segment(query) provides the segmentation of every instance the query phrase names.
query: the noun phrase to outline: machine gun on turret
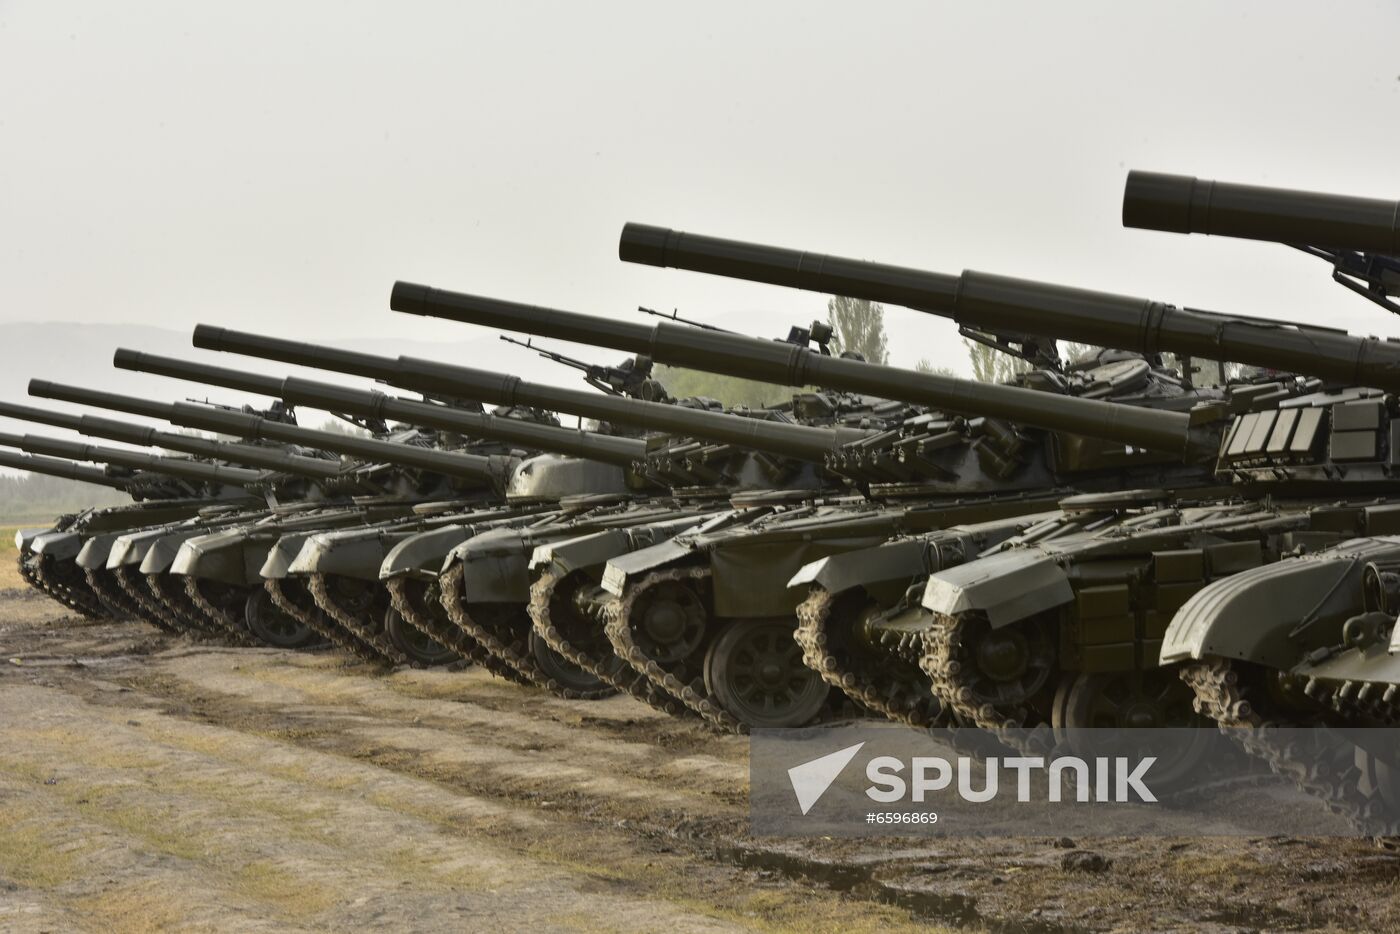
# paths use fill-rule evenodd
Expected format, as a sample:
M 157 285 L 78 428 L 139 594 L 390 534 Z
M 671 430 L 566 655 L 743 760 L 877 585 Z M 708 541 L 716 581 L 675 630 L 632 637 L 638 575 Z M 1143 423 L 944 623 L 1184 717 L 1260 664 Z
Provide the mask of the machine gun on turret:
M 498 335 L 502 341 L 532 350 L 542 357 L 583 372 L 585 382 L 607 395 L 624 396 L 648 401 L 665 402 L 673 401 L 661 383 L 652 376 L 653 363 L 650 359 L 642 354 L 628 359 L 615 366 L 594 364 L 534 345 L 532 339 L 521 340 L 505 335 Z

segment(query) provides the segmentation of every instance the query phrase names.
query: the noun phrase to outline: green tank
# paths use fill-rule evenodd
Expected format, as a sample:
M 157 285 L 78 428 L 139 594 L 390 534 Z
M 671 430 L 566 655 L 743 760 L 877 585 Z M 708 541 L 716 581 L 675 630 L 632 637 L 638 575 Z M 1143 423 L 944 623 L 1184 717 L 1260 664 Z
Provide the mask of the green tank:
M 1128 477 L 1187 486 L 1217 483 L 1210 469 L 1183 462 L 1183 454 L 1212 448 L 1221 423 L 1211 418 L 1244 400 L 1179 386 L 1166 392 L 1147 360 L 1118 359 L 1108 368 L 1138 373 L 1131 379 L 1040 379 L 1059 393 L 1014 386 L 986 386 L 821 355 L 729 334 L 611 321 L 454 293 L 399 287 L 394 301 L 426 313 L 645 352 L 659 361 L 781 382 L 830 379 L 838 389 L 882 392 L 910 402 L 937 400 L 970 414 L 983 399 L 994 400 L 998 412 L 1034 420 L 1028 424 L 923 411 L 891 430 L 869 429 L 824 455 L 825 466 L 865 495 L 854 499 L 819 498 L 770 513 L 737 513 L 712 526 L 613 559 L 586 610 L 606 630 L 615 650 L 650 681 L 658 697 L 679 699 L 689 709 L 724 727 L 796 725 L 832 709 L 831 685 L 805 666 L 792 637 L 800 598 L 783 587 L 789 578 L 811 559 L 880 544 L 893 535 L 978 523 L 1051 508 L 1067 487 L 1120 489 Z M 759 706 L 739 696 L 757 683 L 736 661 L 756 656 L 759 643 L 770 657 L 774 689 L 759 693 Z M 1065 424 L 1072 410 L 1104 441 L 1044 430 Z M 402 365 L 370 374 L 412 385 L 415 367 Z M 1165 454 L 1151 450 L 1168 424 L 1178 432 Z M 1116 390 L 1139 405 L 1103 401 Z M 1091 387 L 1094 395 L 1075 397 L 1069 391 Z
M 95 590 L 76 563 L 87 529 L 98 535 L 103 528 L 120 528 L 134 514 L 156 520 L 173 515 L 190 515 L 206 501 L 188 498 L 191 491 L 185 481 L 155 473 L 81 464 L 65 459 L 0 451 L 0 464 L 15 469 L 65 478 L 120 490 L 136 500 L 129 506 L 109 507 L 60 516 L 52 526 L 19 530 L 15 536 L 20 576 L 33 587 L 87 618 L 130 618 L 136 615 L 122 598 L 113 599 L 102 591 L 116 586 L 108 581 L 100 582 L 100 590 Z
M 250 413 L 179 403 L 172 405 L 36 381 L 30 387 L 35 394 L 171 420 L 178 424 L 240 436 L 317 447 L 360 459 L 358 467 L 336 463 L 334 488 L 321 491 L 320 504 L 309 516 L 304 509 L 279 508 L 273 516 L 252 516 L 256 524 L 197 536 L 189 526 L 165 538 L 159 551 L 168 565 L 155 574 L 171 570 L 186 578 L 184 588 L 198 607 L 213 608 L 224 629 L 238 629 L 240 621 L 263 641 L 286 646 L 304 643 L 308 628 L 376 661 L 403 661 L 403 656 L 368 619 L 346 613 L 343 601 L 334 605 L 335 614 L 317 605 L 315 590 L 332 596 L 351 589 L 339 581 L 289 576 L 285 551 L 321 531 L 386 518 L 385 508 L 394 522 L 413 522 L 416 503 L 456 492 L 458 506 L 467 504 L 459 495 L 468 490 L 479 500 L 493 499 L 506 484 L 519 457 L 505 452 L 487 455 L 419 446 L 432 438 L 404 431 L 391 438 L 361 438 L 305 428 Z M 421 481 L 405 486 L 404 470 L 439 479 L 425 487 Z M 365 513 L 366 496 L 390 499 L 373 513 Z M 255 587 L 250 575 L 270 568 L 267 588 Z M 393 483 L 374 477 L 386 465 L 394 465 Z M 359 494 L 360 503 L 336 502 L 333 494 Z M 200 574 L 200 567 L 219 568 L 219 573 Z M 277 387 L 260 384 L 248 388 L 276 391 Z M 283 604 L 294 604 L 298 613 L 288 613 Z M 234 551 L 244 554 L 243 560 L 231 560 Z M 521 424 L 521 430 L 548 427 Z M 348 615 L 356 628 L 344 625 Z M 377 560 L 368 566 L 377 572 Z
M 810 664 L 822 670 L 847 668 L 840 655 L 883 645 L 928 678 L 936 704 L 913 712 L 1010 732 L 1036 753 L 1044 753 L 1080 727 L 1136 727 L 1181 725 L 1250 714 L 1239 693 L 1238 667 L 1222 659 L 1261 652 L 1289 634 L 1296 654 L 1317 650 L 1316 637 L 1345 621 L 1330 618 L 1341 593 L 1331 588 L 1358 535 L 1370 539 L 1392 535 L 1400 508 L 1391 502 L 1389 395 L 1383 390 L 1328 384 L 1301 393 L 1256 395 L 1229 420 L 1214 461 L 1215 477 L 1232 489 L 1228 496 L 1157 490 L 1067 500 L 1061 513 L 974 554 L 946 549 L 938 536 L 904 545 L 906 560 L 922 559 L 932 572 L 892 610 L 870 612 L 840 566 L 807 568 L 793 583 L 809 589 L 808 609 L 832 613 L 843 604 L 858 616 L 859 645 L 822 645 L 817 624 L 803 644 Z M 1315 701 L 1276 678 L 1265 698 L 1276 710 L 1293 702 L 1315 711 Z M 1177 756 L 1166 780 L 1188 782 L 1205 749 L 1204 743 Z M 1292 619 L 1271 624 L 1259 607 L 1272 605 Z M 1256 347 L 1251 357 L 1267 366 L 1268 358 Z M 1331 368 L 1323 354 L 1315 376 Z M 911 714 L 895 704 L 896 719 Z M 1274 329 L 1260 327 L 1263 343 Z M 1255 670 L 1255 691 L 1265 689 Z
M 651 497 L 637 503 L 613 502 L 599 495 L 570 497 L 559 513 L 535 517 L 525 526 L 469 523 L 435 528 L 394 549 L 386 561 L 391 588 L 401 591 L 414 585 L 414 571 L 430 567 L 435 580 L 448 544 L 447 564 L 482 566 L 482 574 L 448 573 L 446 580 L 459 598 L 448 603 L 457 613 L 457 629 L 466 631 L 518 677 L 577 696 L 604 689 L 594 678 L 563 678 L 564 662 L 532 633 L 524 607 L 529 598 L 528 559 L 536 544 L 617 526 L 647 526 L 659 522 L 673 528 L 722 504 L 724 492 L 755 476 L 765 483 L 817 483 L 816 470 L 810 463 L 792 465 L 779 459 L 795 451 L 813 457 L 832 448 L 841 435 L 836 431 L 775 422 L 770 439 L 766 421 L 762 426 L 765 460 L 735 451 L 723 456 L 722 484 L 685 490 L 680 499 Z M 482 381 L 435 387 L 446 396 L 512 404 L 552 405 L 575 414 L 591 415 L 613 423 L 660 422 L 671 428 L 685 428 L 723 442 L 738 439 L 753 445 L 759 419 L 745 419 L 678 406 L 548 388 L 547 394 L 503 376 L 474 371 Z M 298 380 L 283 380 L 280 396 L 300 404 L 326 404 L 333 399 L 348 411 L 373 411 L 405 418 L 454 418 L 454 412 L 369 394 Z M 333 366 L 378 375 L 390 361 L 365 355 L 353 355 L 250 335 L 237 335 L 238 347 L 277 359 L 330 361 Z M 645 441 L 613 438 L 610 447 L 625 450 L 628 465 L 644 465 L 635 472 L 634 489 L 660 492 L 694 480 L 694 466 L 678 475 L 675 463 L 651 465 Z M 558 484 L 542 487 L 536 462 L 523 465 L 516 477 L 529 482 L 509 492 L 517 501 L 550 493 L 558 501 Z M 426 629 L 423 600 L 400 592 L 395 602 Z M 588 443 L 587 452 L 596 452 L 602 439 L 581 432 L 572 436 Z M 307 544 L 315 548 L 357 537 L 348 534 Z M 441 619 L 433 630 L 447 638 Z M 463 614 L 461 605 L 473 606 L 473 614 Z M 718 461 L 713 455 L 705 463 L 712 468 Z M 150 361 L 131 361 L 147 369 Z
M 178 541 L 230 524 L 264 516 L 267 511 L 234 503 L 222 506 L 207 506 L 194 513 L 182 509 L 175 516 L 144 514 L 139 518 L 166 521 L 129 526 L 107 523 L 82 537 L 73 561 L 81 569 L 90 588 L 120 615 L 138 617 L 165 630 L 203 636 L 217 635 L 245 642 L 247 633 L 223 631 L 185 597 L 181 587 L 173 590 L 167 572 Z M 334 483 L 341 475 L 340 461 L 273 448 L 236 444 L 174 434 L 111 419 L 68 415 L 26 406 L 0 405 L 0 415 L 61 426 L 86 434 L 218 458 L 227 463 L 217 465 L 176 462 L 185 476 L 238 482 L 244 495 L 301 499 L 317 491 L 317 485 Z M 127 462 L 153 456 L 124 452 Z M 228 465 L 232 461 L 262 468 L 254 471 Z M 48 448 L 57 449 L 58 442 L 47 442 Z M 101 448 L 84 456 L 103 454 Z
M 1395 620 L 1400 611 L 1400 530 L 1391 518 L 1399 511 L 1394 474 L 1400 428 L 1393 386 L 1376 379 L 1380 391 L 1349 390 L 1357 399 L 1330 407 L 1321 418 L 1334 468 L 1328 477 L 1340 500 L 1356 482 L 1368 483 L 1376 495 L 1374 504 L 1349 504 L 1353 521 L 1342 521 L 1334 539 L 1278 556 L 1238 575 L 1204 586 L 1171 617 L 1161 652 L 1161 663 L 1179 666 L 1202 711 L 1228 729 L 1224 732 L 1365 832 L 1392 836 L 1400 832 L 1400 752 L 1380 733 L 1348 728 L 1388 727 L 1400 722 L 1400 647 Z M 1331 264 L 1334 280 L 1392 311 L 1400 310 L 1389 296 L 1400 284 L 1400 202 L 1243 185 L 1134 171 L 1129 177 L 1123 211 L 1125 225 L 1183 233 L 1195 232 L 1287 243 Z M 1315 469 L 1271 444 L 1244 459 L 1240 470 L 1258 478 L 1267 472 L 1286 479 Z M 1307 743 L 1284 744 L 1276 728 L 1312 727 Z M 1258 431 L 1281 432 L 1282 426 L 1259 426 Z

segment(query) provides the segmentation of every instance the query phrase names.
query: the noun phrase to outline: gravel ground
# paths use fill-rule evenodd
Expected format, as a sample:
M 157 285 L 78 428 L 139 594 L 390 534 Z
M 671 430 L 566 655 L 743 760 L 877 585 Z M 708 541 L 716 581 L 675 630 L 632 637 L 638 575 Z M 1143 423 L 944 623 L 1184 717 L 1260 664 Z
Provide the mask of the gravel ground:
M 375 671 L 336 653 L 229 649 L 168 638 L 141 624 L 80 621 L 36 592 L 0 590 L 0 931 L 500 930 L 562 931 L 881 930 L 937 926 L 995 930 L 1400 930 L 1400 859 L 1361 840 L 1297 839 L 759 841 L 746 836 L 747 741 L 659 714 L 624 698 L 577 703 L 504 683 L 479 671 Z

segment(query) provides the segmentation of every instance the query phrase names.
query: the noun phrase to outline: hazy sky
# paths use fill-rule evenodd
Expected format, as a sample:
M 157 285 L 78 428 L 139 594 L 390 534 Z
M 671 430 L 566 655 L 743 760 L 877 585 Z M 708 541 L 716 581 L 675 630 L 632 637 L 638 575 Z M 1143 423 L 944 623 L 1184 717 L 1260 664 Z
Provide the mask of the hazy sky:
M 1400 3 L 815 3 L 68 3 L 4 0 L 0 10 L 0 319 L 144 324 L 183 329 L 200 320 L 300 337 L 462 339 L 471 328 L 390 313 L 386 299 L 395 278 L 611 316 L 647 303 L 768 337 L 825 313 L 823 296 L 619 263 L 616 236 L 626 220 L 956 272 L 966 267 L 1118 291 L 1199 307 L 1299 319 L 1314 317 L 1372 333 L 1400 333 L 1387 315 L 1330 283 L 1324 265 L 1280 246 L 1122 230 L 1118 213 L 1128 168 L 1400 198 Z M 952 326 L 902 308 L 887 313 L 894 363 L 962 363 Z M 509 352 L 473 363 L 510 367 Z

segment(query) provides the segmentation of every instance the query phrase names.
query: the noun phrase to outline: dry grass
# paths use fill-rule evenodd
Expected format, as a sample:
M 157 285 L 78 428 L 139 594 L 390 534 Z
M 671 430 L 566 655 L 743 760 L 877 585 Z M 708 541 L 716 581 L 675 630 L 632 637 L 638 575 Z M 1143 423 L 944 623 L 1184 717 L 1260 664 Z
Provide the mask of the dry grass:
M 250 899 L 268 905 L 283 916 L 302 919 L 321 913 L 334 906 L 339 899 L 338 894 L 306 878 L 304 874 L 270 860 L 257 860 L 245 864 L 234 874 L 233 891 Z
M 54 842 L 53 835 L 43 821 L 32 817 L 24 818 L 12 804 L 0 813 L 0 875 L 21 885 L 39 888 L 52 888 L 66 883 L 78 875 L 81 852 L 73 847 L 61 848 Z
M 28 586 L 18 572 L 17 563 L 18 554 L 15 542 L 15 534 L 19 528 L 29 528 L 44 525 L 43 521 L 37 521 L 29 525 L 0 527 L 0 589 L 16 589 Z

